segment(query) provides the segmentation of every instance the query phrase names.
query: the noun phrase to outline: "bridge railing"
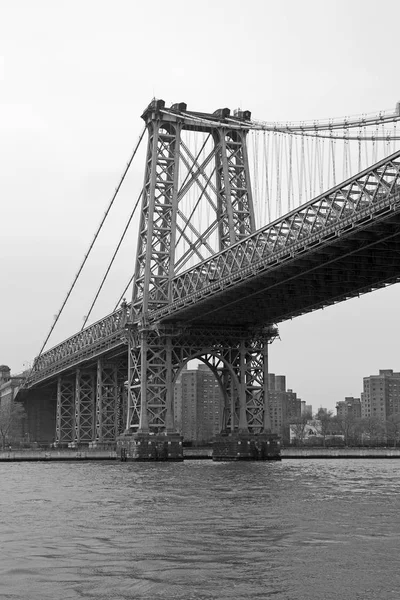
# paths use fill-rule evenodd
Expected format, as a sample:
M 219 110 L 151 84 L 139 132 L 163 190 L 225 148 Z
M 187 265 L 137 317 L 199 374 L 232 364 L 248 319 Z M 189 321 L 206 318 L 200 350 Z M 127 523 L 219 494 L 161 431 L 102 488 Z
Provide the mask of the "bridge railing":
M 71 363 L 72 358 L 77 362 L 124 343 L 122 335 L 127 319 L 127 307 L 123 307 L 112 313 L 67 339 L 60 344 L 52 348 L 35 359 L 32 370 L 27 379 L 27 385 L 34 383 L 38 380 L 53 374 Z

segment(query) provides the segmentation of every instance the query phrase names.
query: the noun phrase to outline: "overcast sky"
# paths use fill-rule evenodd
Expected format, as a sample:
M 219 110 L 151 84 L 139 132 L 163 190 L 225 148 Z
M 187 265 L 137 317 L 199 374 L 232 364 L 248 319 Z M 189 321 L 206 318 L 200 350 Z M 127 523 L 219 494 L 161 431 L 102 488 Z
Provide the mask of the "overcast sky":
M 14 373 L 28 365 L 40 349 L 105 210 L 143 126 L 140 115 L 154 95 L 169 103 L 185 101 L 190 109 L 211 112 L 222 106 L 250 109 L 255 118 L 271 121 L 293 121 L 350 115 L 393 108 L 400 97 L 398 66 L 400 8 L 397 1 L 338 0 L 334 2 L 285 0 L 218 0 L 198 2 L 179 0 L 142 2 L 131 0 L 0 0 L 0 251 L 2 276 L 0 286 L 0 363 L 8 363 Z M 399 285 L 281 324 L 281 340 L 270 346 L 270 371 L 287 376 L 287 383 L 309 404 L 331 408 L 346 396 L 360 396 L 363 377 L 386 367 L 400 371 Z M 129 213 L 143 175 L 143 160 L 139 159 L 132 170 L 120 204 L 74 299 L 75 303 L 60 325 L 54 343 L 78 331 L 107 261 L 123 227 L 123 216 Z M 133 271 L 136 240 L 130 239 L 126 245 L 96 318 L 110 311 Z

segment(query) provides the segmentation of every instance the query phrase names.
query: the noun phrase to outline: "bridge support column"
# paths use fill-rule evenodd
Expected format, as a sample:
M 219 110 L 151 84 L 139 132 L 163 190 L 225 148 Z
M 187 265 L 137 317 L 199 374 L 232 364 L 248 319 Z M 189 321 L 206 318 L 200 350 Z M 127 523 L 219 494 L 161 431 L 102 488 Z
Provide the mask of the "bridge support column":
M 269 399 L 269 388 L 268 365 L 268 343 L 269 341 L 268 338 L 264 340 L 262 351 L 263 355 L 263 383 L 264 381 L 263 389 L 264 413 L 263 428 L 265 433 L 271 433 L 271 411 Z
M 96 406 L 95 443 L 96 447 L 112 444 L 115 444 L 118 434 L 122 432 L 124 428 L 123 387 L 126 376 L 126 363 L 121 361 L 115 362 L 111 362 L 98 359 L 97 364 L 96 391 Z
M 172 342 L 170 336 L 164 331 L 148 329 L 143 327 L 140 331 L 129 330 L 129 356 L 128 417 L 127 430 L 117 439 L 117 451 L 122 460 L 144 461 L 149 460 L 183 460 L 182 436 L 174 431 L 173 404 Z
M 247 357 L 245 340 L 243 338 L 240 343 L 240 352 L 239 356 L 240 364 L 239 368 L 240 384 L 239 412 L 239 432 L 244 433 L 248 433 L 248 424 L 246 412 L 246 385 L 248 377 L 247 376 L 247 361 L 248 357 Z
M 240 384 L 239 421 L 238 427 L 231 427 L 216 436 L 213 446 L 213 460 L 217 461 L 236 460 L 280 460 L 280 443 L 278 435 L 271 433 L 270 409 L 268 399 L 268 344 L 274 340 L 278 331 L 274 328 L 267 328 L 253 337 L 241 338 L 240 346 L 239 364 L 236 368 L 239 376 Z M 233 409 L 231 409 L 231 424 L 234 424 L 234 416 Z
M 139 432 L 131 435 L 123 434 L 118 438 L 117 447 L 117 451 L 121 461 L 183 461 L 182 436 L 178 433 L 163 433 L 155 434 Z
M 74 441 L 75 429 L 75 393 L 74 395 L 75 388 L 73 379 L 70 379 L 59 377 L 57 383 L 57 397 L 56 420 L 56 431 L 55 442 L 57 446 L 66 445 Z
M 280 448 L 279 435 L 268 433 L 253 434 L 253 433 L 237 432 L 233 433 L 219 434 L 216 438 L 213 444 L 213 461 L 263 460 L 280 460 Z
M 77 444 L 88 444 L 93 440 L 94 434 L 95 383 L 93 371 L 85 371 L 78 368 L 76 372 L 75 385 L 75 397 L 74 442 Z

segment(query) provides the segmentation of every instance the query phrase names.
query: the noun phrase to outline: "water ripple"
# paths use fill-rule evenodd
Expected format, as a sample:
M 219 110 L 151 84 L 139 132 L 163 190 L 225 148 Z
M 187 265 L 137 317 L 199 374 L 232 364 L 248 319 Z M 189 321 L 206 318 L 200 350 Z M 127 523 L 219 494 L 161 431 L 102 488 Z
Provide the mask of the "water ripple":
M 16 600 L 127 600 L 226 600 L 258 599 L 291 600 L 356 600 L 397 599 L 399 590 L 398 559 L 400 478 L 396 461 L 315 461 L 286 461 L 279 463 L 215 463 L 204 461 L 165 464 L 91 463 L 0 463 L 0 598 Z

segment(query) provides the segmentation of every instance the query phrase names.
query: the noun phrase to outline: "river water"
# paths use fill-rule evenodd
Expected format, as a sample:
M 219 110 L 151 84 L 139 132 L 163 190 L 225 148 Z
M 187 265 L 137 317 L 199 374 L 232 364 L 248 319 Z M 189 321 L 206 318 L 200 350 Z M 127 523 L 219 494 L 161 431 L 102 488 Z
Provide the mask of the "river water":
M 252 599 L 297 600 L 387 600 L 400 598 L 400 460 L 285 460 L 280 463 L 215 463 L 205 460 L 180 463 L 0 463 L 0 599 L 41 600 L 114 599 L 169 600 Z

